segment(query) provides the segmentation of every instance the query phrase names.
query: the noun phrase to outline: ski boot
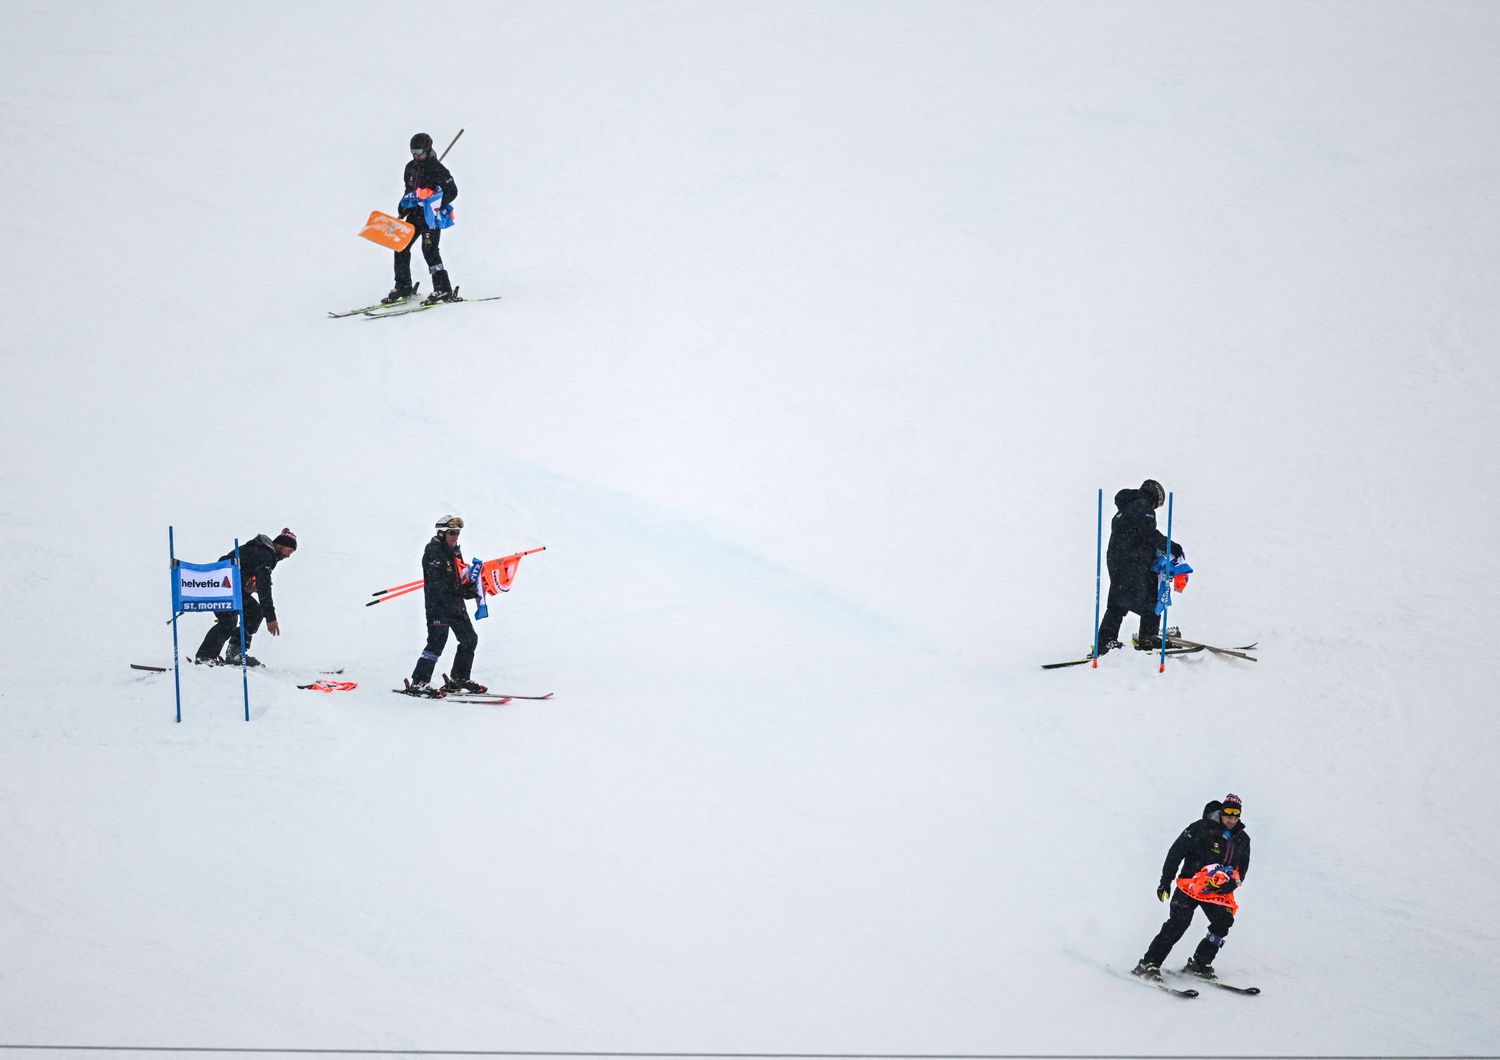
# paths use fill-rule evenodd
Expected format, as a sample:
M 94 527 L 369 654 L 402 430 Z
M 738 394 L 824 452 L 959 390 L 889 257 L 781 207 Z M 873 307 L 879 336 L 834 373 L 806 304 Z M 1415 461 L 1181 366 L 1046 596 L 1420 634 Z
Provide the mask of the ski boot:
M 443 698 L 446 693 L 425 681 L 413 681 L 406 678 L 403 692 L 408 695 L 420 698 Z
M 1132 969 L 1131 974 L 1141 978 L 1160 983 L 1165 982 L 1158 965 L 1149 963 L 1143 959 Z
M 1124 646 L 1118 640 L 1113 640 L 1099 644 L 1098 655 L 1100 657 L 1112 650 L 1120 649 Z M 1091 650 L 1085 657 L 1091 659 L 1096 657 Z
M 457 289 L 449 287 L 447 283 L 435 283 L 435 290 L 423 300 L 423 305 L 432 305 L 444 302 L 455 302 L 460 300 Z
M 238 666 L 241 662 L 241 657 L 238 651 L 230 650 L 226 654 L 222 664 L 232 666 Z M 244 666 L 251 668 L 259 667 L 263 665 L 258 659 L 252 656 L 244 655 Z
M 1184 974 L 1190 975 L 1207 980 L 1212 980 L 1218 978 L 1211 964 L 1203 964 L 1193 955 L 1188 960 L 1182 970 Z
M 1162 648 L 1161 638 L 1155 635 L 1142 637 L 1138 634 L 1132 638 L 1132 644 L 1135 649 L 1143 652 L 1158 651 Z M 1180 629 L 1176 627 L 1170 627 L 1164 632 L 1170 648 L 1171 639 L 1180 637 Z
M 404 287 L 398 284 L 378 303 L 383 306 L 393 305 L 405 302 L 413 298 L 416 293 L 416 287 Z
M 487 687 L 468 679 L 456 680 L 444 675 L 444 682 L 442 688 L 443 694 L 463 694 L 482 695 L 488 692 Z

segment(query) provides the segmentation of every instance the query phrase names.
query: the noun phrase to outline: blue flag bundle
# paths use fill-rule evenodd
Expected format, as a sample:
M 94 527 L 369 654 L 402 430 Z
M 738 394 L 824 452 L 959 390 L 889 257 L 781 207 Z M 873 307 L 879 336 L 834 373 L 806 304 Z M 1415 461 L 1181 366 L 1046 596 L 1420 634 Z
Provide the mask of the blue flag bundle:
M 1164 614 L 1170 605 L 1170 595 L 1175 585 L 1179 592 L 1186 583 L 1187 576 L 1193 572 L 1193 568 L 1180 558 L 1173 559 L 1165 553 L 1159 552 L 1152 568 L 1158 575 L 1157 601 L 1155 607 L 1155 613 L 1159 615 Z

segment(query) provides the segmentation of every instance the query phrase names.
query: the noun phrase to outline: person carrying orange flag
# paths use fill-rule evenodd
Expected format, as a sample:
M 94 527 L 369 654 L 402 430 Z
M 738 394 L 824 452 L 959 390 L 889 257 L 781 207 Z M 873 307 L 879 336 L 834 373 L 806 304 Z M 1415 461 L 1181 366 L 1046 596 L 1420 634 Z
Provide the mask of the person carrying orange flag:
M 404 691 L 409 695 L 439 698 L 450 692 L 485 693 L 488 688 L 473 681 L 470 676 L 478 639 L 466 609 L 466 601 L 478 597 L 478 588 L 467 576 L 468 565 L 462 555 L 458 540 L 465 523 L 461 517 L 448 515 L 435 522 L 434 535 L 425 546 L 422 561 L 427 640 Z M 458 646 L 451 673 L 440 690 L 431 684 L 437 662 L 451 633 L 456 637 Z
M 1169 915 L 1131 974 L 1161 982 L 1161 965 L 1187 930 L 1195 911 L 1201 908 L 1208 919 L 1208 930 L 1182 971 L 1206 979 L 1216 978 L 1212 963 L 1234 921 L 1238 908 L 1233 893 L 1249 874 L 1250 838 L 1241 819 L 1243 806 L 1240 797 L 1230 793 L 1221 801 L 1210 801 L 1205 807 L 1202 817 L 1186 827 L 1169 849 L 1156 892 L 1159 901 L 1170 901 Z M 1171 890 L 1174 877 L 1177 887 L 1175 894 Z

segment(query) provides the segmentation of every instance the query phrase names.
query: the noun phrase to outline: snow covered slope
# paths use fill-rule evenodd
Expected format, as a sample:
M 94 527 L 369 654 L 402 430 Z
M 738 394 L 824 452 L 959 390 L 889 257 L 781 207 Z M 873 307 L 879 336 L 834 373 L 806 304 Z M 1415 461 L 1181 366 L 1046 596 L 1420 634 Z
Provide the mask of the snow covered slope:
M 1500 10 L 1491 4 L 765 4 L 448 4 L 427 23 L 406 6 L 32 5 L 8 14 L 0 61 L 10 231 L 0 433 L 0 1045 L 837 1053 L 1492 1053 L 1500 1051 L 1490 772 L 1497 754 L 1487 611 L 1497 590 L 1497 178 Z M 1197 571 L 1171 620 L 1208 641 L 1261 640 L 1260 662 L 1109 655 L 1098 669 L 1039 670 L 1085 649 L 1093 622 L 1095 499 L 1150 475 L 1175 491 L 1174 526 Z M 1207 799 L 1241 793 L 1256 855 L 1221 970 L 1266 992 L 1177 1003 L 1107 973 L 1133 965 L 1164 915 L 1152 894 L 1167 845 Z M 546 545 L 480 625 L 479 680 L 556 699 L 501 708 L 415 703 L 390 695 L 423 646 L 416 599 L 363 608 L 371 590 L 412 578 L 433 520 L 460 512 L 469 556 Z M 179 727 L 169 678 L 125 668 L 168 659 L 167 525 L 183 558 L 206 561 L 253 534 L 294 527 L 303 548 L 277 572 L 282 637 L 258 637 L 247 725 L 237 672 L 188 670 Z M 369 210 L 394 206 L 410 134 L 458 130 L 459 224 L 443 241 L 455 283 L 504 300 L 377 322 L 325 319 L 389 289 L 389 256 L 354 237 Z M 296 690 L 299 678 L 339 666 L 360 688 L 334 696 Z M 207 623 L 183 619 L 186 652 Z

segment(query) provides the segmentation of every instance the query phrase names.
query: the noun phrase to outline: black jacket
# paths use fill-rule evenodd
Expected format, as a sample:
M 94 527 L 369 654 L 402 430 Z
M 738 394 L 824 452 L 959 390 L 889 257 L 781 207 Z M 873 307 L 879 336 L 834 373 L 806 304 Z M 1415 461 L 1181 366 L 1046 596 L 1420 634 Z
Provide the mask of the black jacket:
M 1106 560 L 1110 577 L 1110 602 L 1122 605 L 1135 613 L 1145 613 L 1155 609 L 1158 576 L 1151 570 L 1158 554 L 1166 550 L 1168 540 L 1157 528 L 1156 510 L 1147 495 L 1137 489 L 1122 489 L 1114 498 L 1117 511 L 1112 520 Z M 1172 542 L 1172 556 L 1181 558 L 1185 555 L 1179 543 Z
M 1179 876 L 1191 876 L 1207 864 L 1228 864 L 1239 870 L 1241 882 L 1247 877 L 1250 860 L 1250 838 L 1241 821 L 1226 829 L 1216 815 L 1221 804 L 1215 802 L 1206 805 L 1204 816 L 1188 825 L 1170 848 L 1162 869 L 1161 887 L 1166 888 Z
M 263 618 L 268 622 L 277 620 L 272 593 L 272 571 L 279 561 L 280 557 L 270 536 L 261 534 L 241 545 L 239 551 L 242 594 L 254 593 L 259 601 Z M 219 558 L 223 560 L 233 560 L 236 554 L 232 550 Z
M 422 560 L 424 583 L 424 602 L 428 621 L 445 620 L 456 612 L 463 613 L 465 609 L 464 600 L 476 597 L 475 588 L 464 580 L 464 574 L 467 566 L 457 545 L 449 545 L 443 535 L 435 535 L 425 546 Z
M 419 160 L 415 159 L 408 162 L 404 171 L 404 193 L 410 193 L 420 188 L 443 189 L 443 205 L 450 206 L 456 201 L 458 191 L 456 182 L 447 168 L 433 157 Z M 424 214 L 420 206 L 401 211 L 402 219 L 426 227 L 420 223 Z

